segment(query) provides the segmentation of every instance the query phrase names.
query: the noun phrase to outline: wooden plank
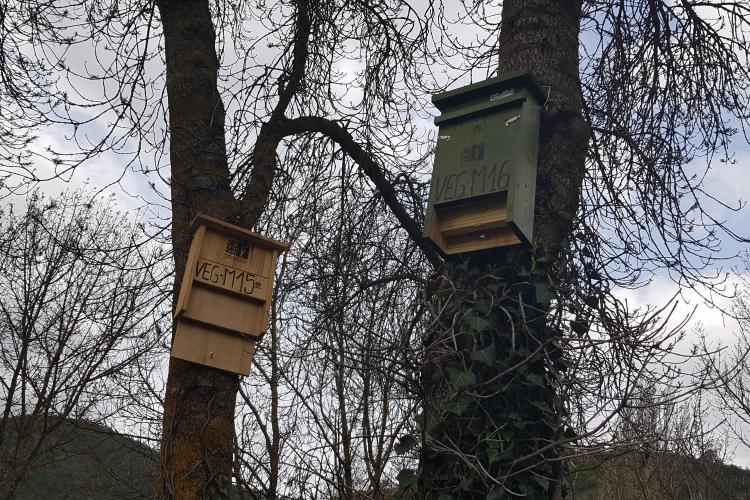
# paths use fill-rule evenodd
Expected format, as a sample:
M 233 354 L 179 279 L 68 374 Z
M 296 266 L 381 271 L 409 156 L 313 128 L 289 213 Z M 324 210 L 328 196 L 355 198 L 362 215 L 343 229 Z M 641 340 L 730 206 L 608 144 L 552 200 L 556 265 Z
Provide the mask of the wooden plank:
M 446 243 L 440 230 L 441 224 L 441 219 L 439 214 L 437 210 L 435 210 L 432 217 L 430 230 L 430 234 L 429 238 L 444 252 L 446 252 Z
M 497 247 L 520 244 L 521 241 L 507 224 L 507 200 L 505 196 L 499 196 L 490 199 L 484 198 L 480 201 L 473 201 L 451 206 L 437 207 L 433 213 L 430 237 L 446 255 L 450 255 L 487 249 Z
M 271 278 L 275 270 L 275 261 L 272 261 L 272 256 L 277 250 L 249 244 L 238 240 L 234 240 L 229 236 L 208 228 L 200 252 L 200 258 L 236 269 L 249 272 L 267 278 Z
M 199 258 L 244 271 L 255 272 L 252 262 L 256 259 L 258 253 L 253 245 L 238 240 L 234 240 L 230 237 L 226 235 L 209 228 L 200 251 Z M 237 255 L 240 251 L 241 255 Z
M 502 227 L 507 224 L 507 206 L 504 199 L 496 201 L 472 204 L 464 206 L 460 206 L 440 211 L 440 231 L 444 237 L 454 236 L 473 232 Z
M 499 228 L 491 229 L 484 231 L 473 232 L 445 238 L 445 246 L 444 250 L 447 255 L 481 250 L 497 247 L 520 244 L 520 240 L 515 234 L 509 226 Z
M 230 292 L 245 298 L 251 298 L 262 301 L 266 301 L 271 281 L 270 279 L 250 272 L 205 259 L 200 258 L 196 261 L 194 270 L 195 281 L 220 290 Z
M 171 352 L 172 357 L 243 375 L 249 375 L 254 352 L 255 341 L 240 336 L 212 329 L 205 326 L 182 320 L 178 324 Z
M 266 332 L 268 319 L 265 313 L 267 302 L 249 301 L 232 294 L 222 293 L 197 283 L 191 292 L 190 300 L 182 317 L 207 325 L 213 325 L 221 329 L 228 330 L 240 334 L 260 338 Z
M 284 251 L 288 250 L 289 244 L 263 236 L 243 228 L 204 214 L 200 212 L 191 223 L 190 229 L 193 230 L 203 224 L 209 228 L 226 235 L 241 239 L 250 243 L 266 248 Z
M 193 283 L 195 268 L 195 264 L 197 260 L 203 243 L 206 227 L 202 225 L 198 227 L 193 236 L 183 277 L 177 302 L 175 306 L 175 319 L 179 318 L 185 311 L 188 303 Z

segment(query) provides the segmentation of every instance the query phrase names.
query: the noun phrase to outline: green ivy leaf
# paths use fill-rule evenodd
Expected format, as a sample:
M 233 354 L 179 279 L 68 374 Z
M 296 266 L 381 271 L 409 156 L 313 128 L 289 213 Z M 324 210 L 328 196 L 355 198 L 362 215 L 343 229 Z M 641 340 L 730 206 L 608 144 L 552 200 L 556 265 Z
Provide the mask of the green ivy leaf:
M 539 304 L 548 305 L 554 297 L 554 295 L 551 291 L 548 285 L 544 284 L 535 284 L 534 287 L 535 291 L 536 299 Z
M 532 267 L 535 267 L 539 265 L 547 265 L 551 263 L 551 258 L 548 256 L 543 256 L 534 258 L 533 259 Z
M 510 441 L 515 437 L 513 432 L 510 428 L 506 427 L 506 428 L 500 431 L 500 437 L 502 437 L 502 439 L 506 441 Z
M 501 500 L 506 497 L 505 496 L 504 492 L 500 491 L 492 491 L 488 493 L 487 494 L 485 500 Z
M 413 419 L 416 424 L 421 428 L 424 428 L 425 418 L 424 412 L 421 411 L 414 415 Z
M 406 453 L 414 448 L 417 444 L 417 440 L 413 436 L 409 435 L 406 435 L 401 438 L 399 442 L 395 447 L 395 452 L 400 455 Z
M 550 482 L 549 479 L 539 476 L 534 475 L 534 481 L 546 491 L 548 487 Z
M 453 401 L 445 406 L 445 410 L 451 413 L 461 416 L 465 411 L 471 404 L 472 400 L 468 398 L 460 398 L 454 401 Z
M 411 469 L 402 469 L 397 476 L 397 478 L 399 485 L 399 490 L 404 490 L 416 483 L 417 479 L 417 475 L 415 470 Z
M 535 488 L 531 485 L 527 483 L 523 483 L 518 486 L 518 488 L 523 495 L 532 498 L 537 498 L 539 497 L 538 493 Z
M 544 386 L 544 381 L 542 377 L 540 375 L 531 373 L 532 374 L 527 374 L 526 378 L 532 385 L 542 387 Z
M 492 322 L 485 318 L 479 315 L 470 315 L 469 324 L 472 329 L 476 332 L 481 332 L 486 330 L 492 326 Z
M 475 302 L 475 309 L 481 314 L 488 314 L 494 305 L 494 301 L 489 299 L 483 299 Z
M 500 441 L 496 440 L 490 440 L 486 442 L 486 451 L 490 465 L 500 460 L 502 455 L 500 447 Z
M 483 364 L 488 365 L 492 365 L 496 359 L 495 348 L 491 346 L 480 350 L 473 351 L 470 355 L 471 359 Z
M 456 389 L 460 389 L 476 384 L 476 376 L 473 372 L 466 370 L 460 370 L 449 368 L 448 373 L 450 381 L 452 387 Z

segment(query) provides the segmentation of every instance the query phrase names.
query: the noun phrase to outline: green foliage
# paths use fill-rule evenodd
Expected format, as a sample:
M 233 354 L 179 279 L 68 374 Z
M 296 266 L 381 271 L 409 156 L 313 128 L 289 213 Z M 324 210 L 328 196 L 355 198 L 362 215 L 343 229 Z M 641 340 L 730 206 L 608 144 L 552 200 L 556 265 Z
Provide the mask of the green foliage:
M 405 469 L 400 471 L 397 477 L 398 482 L 399 486 L 399 490 L 403 492 L 408 491 L 412 486 L 416 484 L 418 475 L 416 470 L 409 469 Z
M 490 366 L 492 366 L 496 359 L 496 352 L 494 346 L 489 346 L 485 348 L 480 350 L 472 351 L 470 355 L 471 359 L 480 363 Z
M 448 368 L 447 371 L 449 376 L 450 384 L 454 389 L 459 390 L 476 384 L 476 375 L 471 371 L 467 369 L 462 370 L 454 368 Z
M 427 358 L 422 376 L 426 381 L 427 404 L 418 421 L 427 438 L 422 445 L 420 470 L 399 478 L 402 494 L 418 490 L 420 498 L 442 499 L 503 499 L 521 495 L 527 498 L 547 498 L 558 476 L 554 468 L 555 449 L 538 452 L 561 435 L 559 424 L 562 407 L 555 393 L 555 372 L 566 368 L 552 341 L 553 333 L 546 325 L 546 313 L 554 296 L 548 284 L 548 260 L 534 259 L 525 251 L 511 250 L 499 255 L 467 258 L 447 271 L 432 296 L 436 326 L 427 340 Z
M 413 436 L 407 435 L 402 437 L 398 444 L 396 445 L 395 450 L 397 454 L 404 454 L 408 452 L 414 448 L 418 444 L 416 439 Z
M 218 475 L 208 484 L 208 497 L 212 500 L 230 500 L 230 494 L 231 480 L 227 477 L 223 475 Z

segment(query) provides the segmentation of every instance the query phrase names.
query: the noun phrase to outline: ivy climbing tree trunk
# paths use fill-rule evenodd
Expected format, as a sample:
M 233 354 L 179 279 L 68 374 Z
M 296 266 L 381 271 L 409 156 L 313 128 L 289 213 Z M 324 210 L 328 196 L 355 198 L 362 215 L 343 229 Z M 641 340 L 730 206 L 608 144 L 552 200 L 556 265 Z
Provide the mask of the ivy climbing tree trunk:
M 422 372 L 425 403 L 422 417 L 423 443 L 419 471 L 402 476 L 402 485 L 414 485 L 422 498 L 444 499 L 503 498 L 561 498 L 563 494 L 563 461 L 557 444 L 562 438 L 561 419 L 564 407 L 556 393 L 555 373 L 565 369 L 554 341 L 560 334 L 548 325 L 547 316 L 553 291 L 550 287 L 550 269 L 560 269 L 562 250 L 573 227 L 583 179 L 589 132 L 582 115 L 582 96 L 577 63 L 582 0 L 504 0 L 499 45 L 499 74 L 520 70 L 529 72 L 550 96 L 542 113 L 533 250 L 520 248 L 475 255 L 446 265 L 445 271 L 436 281 L 432 296 L 434 322 L 426 342 L 426 357 Z
M 172 210 L 172 237 L 175 267 L 175 294 L 178 290 L 184 271 L 191 238 L 188 227 L 196 213 L 201 212 L 229 221 L 237 220 L 237 204 L 230 190 L 224 131 L 224 109 L 217 87 L 218 62 L 215 47 L 215 36 L 207 0 L 157 0 L 163 28 L 166 54 L 166 71 L 169 109 Z M 232 468 L 235 400 L 239 385 L 239 377 L 231 373 L 171 358 L 166 390 L 161 451 L 161 474 L 160 489 L 162 497 L 186 500 L 200 498 L 228 498 Z

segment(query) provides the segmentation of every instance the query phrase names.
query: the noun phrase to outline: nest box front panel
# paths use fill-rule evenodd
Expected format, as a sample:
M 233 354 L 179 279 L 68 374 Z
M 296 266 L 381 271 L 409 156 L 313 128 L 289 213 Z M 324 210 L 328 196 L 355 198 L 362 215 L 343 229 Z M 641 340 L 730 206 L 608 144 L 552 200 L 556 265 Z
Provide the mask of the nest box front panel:
M 198 246 L 197 253 L 189 259 L 185 279 L 192 280 L 192 285 L 186 297 L 180 304 L 183 309 L 180 316 L 186 319 L 253 337 L 260 337 L 265 329 L 267 303 L 271 300 L 273 267 L 275 262 L 274 251 L 254 245 L 250 242 L 214 230 L 207 227 L 199 239 L 197 232 L 194 243 Z
M 209 287 L 218 288 L 238 295 L 263 301 L 267 299 L 270 288 L 271 276 L 273 271 L 272 252 L 268 250 L 253 245 L 249 242 L 245 241 L 213 231 L 209 229 L 206 233 L 197 259 L 195 263 L 194 275 L 196 282 Z
M 255 347 L 255 341 L 218 330 L 213 330 L 204 326 L 183 321 L 179 323 L 172 347 L 172 356 L 180 359 L 246 376 L 249 375 Z
M 540 90 L 528 74 L 514 73 L 490 79 L 433 96 L 433 101 L 442 114 L 434 120 L 439 127 L 428 205 L 425 217 L 424 235 L 430 238 L 444 254 L 449 255 L 532 242 L 539 134 Z
M 489 115 L 470 116 L 466 119 L 452 122 L 440 126 L 430 193 L 430 203 L 435 206 L 490 194 L 508 191 L 513 174 L 516 151 L 518 124 L 521 106 L 503 110 Z
M 180 292 L 175 308 L 176 331 L 172 346 L 172 356 L 178 358 L 244 375 L 248 373 L 255 342 L 261 338 L 267 326 L 272 298 L 273 280 L 277 258 L 288 247 L 281 243 L 211 217 L 200 215 L 193 222 L 193 236 Z

